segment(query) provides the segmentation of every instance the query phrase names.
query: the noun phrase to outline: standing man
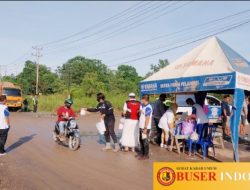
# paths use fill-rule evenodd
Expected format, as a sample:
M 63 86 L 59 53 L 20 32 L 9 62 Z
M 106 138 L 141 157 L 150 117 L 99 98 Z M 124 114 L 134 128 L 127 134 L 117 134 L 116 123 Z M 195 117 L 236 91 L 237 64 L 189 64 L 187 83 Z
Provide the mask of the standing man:
M 245 136 L 245 126 L 248 124 L 247 119 L 248 111 L 248 107 L 249 101 L 248 103 L 248 98 L 249 97 L 245 96 L 245 99 L 243 103 L 243 106 L 241 114 L 241 119 L 240 130 L 240 134 L 243 136 Z M 245 137 L 244 137 L 245 139 L 247 138 Z
M 140 106 L 141 106 L 140 102 L 136 100 L 136 96 L 135 93 L 130 93 L 129 96 L 129 100 L 126 101 L 124 105 L 123 112 L 124 117 L 125 115 L 125 121 L 122 133 L 121 142 L 122 146 L 126 147 L 125 148 L 125 152 L 126 152 L 131 148 L 133 153 L 135 150 L 135 148 L 138 144 L 138 134 L 139 136 L 138 129 L 138 123 L 140 112 Z
M 102 93 L 98 93 L 97 96 L 97 101 L 99 102 L 96 108 L 87 108 L 86 111 L 93 112 L 100 112 L 102 120 L 103 118 L 104 120 L 106 130 L 104 134 L 106 142 L 106 144 L 105 148 L 103 148 L 104 151 L 111 150 L 110 135 L 115 145 L 115 147 L 114 152 L 118 152 L 120 149 L 114 129 L 115 125 L 115 116 L 114 116 L 112 104 L 108 101 L 105 100 L 105 95 Z
M 140 154 L 138 155 L 137 156 L 139 160 L 144 160 L 149 159 L 149 144 L 148 139 L 151 128 L 152 115 L 153 109 L 152 111 L 152 107 L 149 103 L 149 95 L 143 95 L 142 98 L 141 103 L 142 103 L 140 119 L 139 120 L 139 125 L 140 131 L 139 138 L 141 150 Z
M 192 106 L 192 113 L 189 117 L 188 115 L 188 119 L 196 121 L 197 127 L 197 128 L 204 124 L 207 124 L 209 121 L 207 116 L 204 110 L 201 105 L 198 104 L 194 102 L 195 101 L 191 98 L 188 98 L 186 101 L 187 105 Z
M 166 99 L 166 94 L 160 94 L 159 99 L 155 101 L 153 111 L 153 117 L 157 132 L 157 135 L 156 142 L 159 146 L 161 143 L 161 138 L 162 130 L 163 129 L 159 128 L 159 123 L 160 119 L 165 112 L 166 110 L 166 105 L 165 107 L 164 103 Z
M 26 97 L 23 101 L 23 103 L 24 109 L 23 107 L 25 113 L 26 112 L 28 111 L 28 101 Z
M 229 95 L 225 95 L 223 99 L 221 104 L 222 114 L 222 127 L 223 133 L 223 137 L 224 139 L 226 135 L 230 136 L 230 119 L 231 113 L 229 105 L 230 100 L 230 96 Z
M 248 97 L 248 103 L 247 107 L 248 111 L 247 118 L 249 124 L 250 122 L 250 97 Z
M 7 138 L 10 125 L 9 115 L 8 107 L 4 104 L 6 104 L 7 99 L 5 95 L 1 95 L 0 98 L 0 156 L 6 155 L 6 152 L 4 148 Z
M 37 112 L 38 100 L 37 95 L 33 96 L 33 112 L 37 113 L 35 112 Z

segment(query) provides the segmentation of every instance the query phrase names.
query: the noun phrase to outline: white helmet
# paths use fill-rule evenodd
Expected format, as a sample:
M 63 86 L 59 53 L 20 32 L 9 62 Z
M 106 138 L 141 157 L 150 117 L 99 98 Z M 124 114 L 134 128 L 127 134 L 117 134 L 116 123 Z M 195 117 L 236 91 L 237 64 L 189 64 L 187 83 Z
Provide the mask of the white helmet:
M 136 97 L 135 93 L 131 92 L 133 93 L 129 93 L 129 97 L 133 97 L 132 98 Z

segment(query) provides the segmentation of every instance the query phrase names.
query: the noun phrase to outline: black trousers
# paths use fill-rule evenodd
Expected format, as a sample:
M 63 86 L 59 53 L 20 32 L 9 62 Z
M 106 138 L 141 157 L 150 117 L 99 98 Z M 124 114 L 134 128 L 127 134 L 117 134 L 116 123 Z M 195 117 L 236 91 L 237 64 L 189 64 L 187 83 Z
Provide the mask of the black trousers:
M 104 134 L 106 142 L 106 143 L 110 143 L 112 137 L 113 142 L 115 143 L 119 142 L 117 141 L 117 137 L 114 130 L 115 126 L 115 120 L 113 119 L 109 119 L 104 121 L 105 122 L 105 126 L 106 130 Z M 111 135 L 111 139 L 110 137 Z
M 141 152 L 140 153 L 144 156 L 148 156 L 149 154 L 149 143 L 148 138 L 144 139 L 142 139 L 143 129 L 140 129 L 139 139 L 141 150 Z M 150 130 L 148 128 L 147 131 L 147 137 L 149 137 Z
M 162 130 L 163 129 L 159 128 L 159 120 L 161 119 L 155 118 L 154 119 L 154 120 L 157 132 L 157 136 L 156 143 L 160 145 L 161 143 L 161 138 Z
M 27 112 L 28 110 L 28 105 L 24 105 L 24 112 Z
M 37 104 L 36 104 L 34 105 L 33 106 L 33 112 L 37 112 Z
M 5 151 L 4 147 L 6 142 L 9 129 L 0 129 L 0 153 L 4 153 Z

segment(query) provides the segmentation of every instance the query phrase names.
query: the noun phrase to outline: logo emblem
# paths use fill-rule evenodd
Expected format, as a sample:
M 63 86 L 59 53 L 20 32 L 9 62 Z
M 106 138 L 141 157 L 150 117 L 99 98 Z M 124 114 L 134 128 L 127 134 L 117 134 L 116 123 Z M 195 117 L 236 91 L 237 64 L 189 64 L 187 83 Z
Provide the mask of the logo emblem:
M 173 184 L 175 180 L 176 176 L 174 170 L 168 167 L 164 167 L 160 169 L 157 174 L 157 179 L 160 184 L 164 186 L 169 186 Z

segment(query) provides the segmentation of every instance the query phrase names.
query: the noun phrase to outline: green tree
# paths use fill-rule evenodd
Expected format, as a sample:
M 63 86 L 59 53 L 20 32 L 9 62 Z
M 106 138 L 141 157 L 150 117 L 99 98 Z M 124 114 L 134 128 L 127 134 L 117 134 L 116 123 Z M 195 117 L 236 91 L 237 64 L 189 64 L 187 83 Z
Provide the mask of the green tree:
M 15 84 L 17 81 L 16 80 L 16 76 L 14 74 L 10 74 L 12 75 L 4 76 L 2 77 L 2 81 L 4 81 L 11 82 Z
M 120 65 L 115 73 L 115 80 L 113 80 L 112 85 L 118 92 L 126 93 L 130 92 L 134 91 L 132 92 L 138 93 L 139 89 L 139 83 L 142 79 L 138 74 L 135 68 L 131 66 L 127 65 Z
M 135 68 L 131 66 L 127 65 L 120 65 L 117 70 L 116 73 L 117 76 L 123 78 L 125 80 L 135 81 L 137 82 L 139 77 L 137 72 Z
M 98 77 L 98 73 L 96 72 L 92 72 L 94 73 L 86 73 L 81 84 L 81 86 L 84 92 L 85 96 L 91 97 L 91 96 L 95 95 L 99 92 L 102 92 L 106 90 L 105 85 Z
M 150 66 L 150 70 L 146 75 L 145 77 L 147 78 L 148 77 L 159 71 L 161 69 L 169 65 L 169 63 L 167 59 L 161 60 L 163 59 L 160 59 L 158 64 L 157 65 L 151 64 Z
M 108 75 L 112 72 L 107 68 L 108 67 L 99 60 L 91 59 L 84 58 L 86 57 L 77 56 L 69 60 L 64 64 L 60 67 L 58 67 L 57 71 L 60 77 L 64 82 L 65 85 L 70 86 L 75 84 L 78 85 L 82 83 L 85 78 L 86 73 L 91 73 L 95 72 L 97 75 L 97 80 L 100 80 L 104 82 L 104 83 L 108 82 Z
M 39 65 L 39 92 L 45 94 L 49 94 L 58 92 L 62 90 L 63 88 L 60 81 L 59 82 L 59 78 L 56 73 L 51 72 L 50 68 L 49 68 L 44 65 Z M 17 75 L 16 80 L 18 84 L 22 87 L 24 93 L 27 94 L 33 94 L 35 93 L 36 83 L 36 64 L 31 61 L 26 61 L 26 62 L 22 72 L 21 73 Z

